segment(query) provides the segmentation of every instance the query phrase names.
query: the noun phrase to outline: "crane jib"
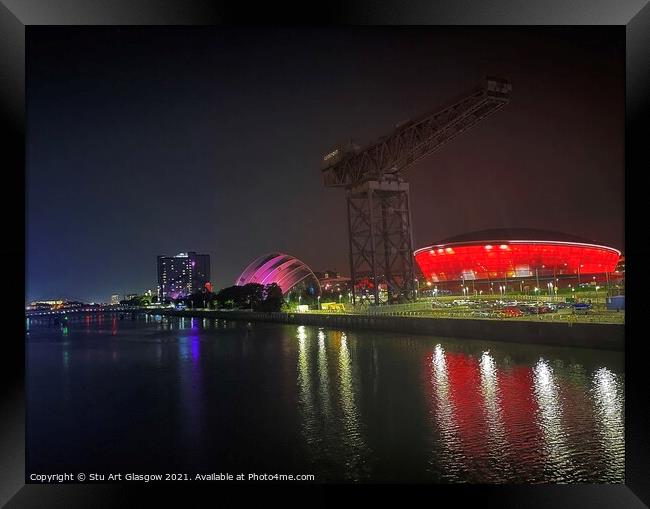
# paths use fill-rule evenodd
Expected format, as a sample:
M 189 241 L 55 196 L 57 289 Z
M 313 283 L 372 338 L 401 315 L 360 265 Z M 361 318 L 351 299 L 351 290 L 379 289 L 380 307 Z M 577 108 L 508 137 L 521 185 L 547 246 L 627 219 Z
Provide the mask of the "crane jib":
M 381 138 L 376 142 L 361 150 L 358 146 L 340 147 L 324 156 L 323 181 L 327 187 L 344 187 L 376 177 L 385 171 L 398 172 L 404 169 L 399 162 L 404 161 L 422 160 L 427 154 L 421 152 L 425 146 L 430 154 L 434 152 L 457 134 L 456 127 L 461 126 L 464 131 L 501 107 L 509 101 L 511 86 L 506 80 L 490 78 L 481 90 L 476 89 L 450 106 L 436 111 L 417 120 L 403 123 L 390 135 Z
M 399 174 L 432 154 L 450 141 L 502 108 L 509 101 L 512 88 L 509 80 L 487 77 L 483 84 L 447 106 L 413 120 L 400 123 L 393 132 L 362 149 L 353 143 L 335 148 L 323 157 L 322 173 L 324 185 L 328 187 L 344 187 L 346 191 L 352 300 L 355 305 L 358 293 L 376 304 L 417 298 L 417 290 L 414 285 L 414 263 L 411 227 L 409 185 Z

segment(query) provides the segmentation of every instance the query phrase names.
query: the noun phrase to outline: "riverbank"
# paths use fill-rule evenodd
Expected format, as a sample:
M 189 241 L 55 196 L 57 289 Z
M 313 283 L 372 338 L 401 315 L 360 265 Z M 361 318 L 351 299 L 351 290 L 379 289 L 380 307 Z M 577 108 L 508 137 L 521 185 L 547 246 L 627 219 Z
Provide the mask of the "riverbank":
M 539 321 L 509 320 L 495 320 L 393 316 L 367 316 L 355 314 L 296 313 L 210 310 L 185 310 L 161 309 L 145 311 L 149 314 L 171 316 L 209 318 L 246 322 L 259 321 L 301 325 L 309 325 L 333 328 L 374 330 L 381 331 L 420 334 L 436 336 L 530 344 L 534 344 L 624 351 L 624 324 L 578 323 L 559 323 Z

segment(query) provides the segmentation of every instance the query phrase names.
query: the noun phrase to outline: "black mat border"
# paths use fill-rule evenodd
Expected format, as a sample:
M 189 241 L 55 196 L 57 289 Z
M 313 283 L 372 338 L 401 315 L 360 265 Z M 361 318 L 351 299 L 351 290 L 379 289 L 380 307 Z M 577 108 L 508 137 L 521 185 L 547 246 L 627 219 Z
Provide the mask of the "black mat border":
M 296 23 L 327 24 L 524 25 L 620 25 L 626 34 L 626 166 L 625 187 L 626 247 L 627 282 L 626 339 L 626 485 L 515 486 L 400 485 L 398 495 L 422 495 L 432 503 L 451 502 L 462 505 L 474 501 L 492 507 L 647 507 L 650 502 L 648 454 L 650 450 L 647 381 L 643 376 L 645 367 L 641 290 L 648 287 L 648 276 L 640 268 L 650 257 L 650 230 L 646 224 L 644 173 L 650 169 L 650 139 L 643 135 L 649 128 L 650 56 L 650 5 L 641 1 L 565 0 L 517 2 L 513 0 L 481 2 L 465 0 L 425 1 L 359 1 L 310 3 L 302 10 L 269 1 L 261 11 L 256 4 L 169 0 L 94 0 L 36 1 L 2 0 L 0 4 L 0 122 L 4 150 L 0 172 L 2 177 L 4 237 L 0 251 L 0 264 L 17 268 L 25 266 L 25 197 L 24 108 L 25 29 L 32 25 L 176 25 L 269 24 L 284 25 Z M 0 409 L 0 504 L 10 500 L 5 507 L 129 507 L 134 498 L 143 496 L 150 506 L 158 499 L 191 507 L 192 501 L 216 488 L 222 497 L 236 495 L 237 500 L 261 493 L 287 495 L 287 485 L 260 485 L 241 487 L 192 484 L 190 490 L 172 490 L 169 485 L 130 486 L 126 491 L 124 485 L 24 485 L 24 322 L 23 318 L 24 270 L 9 271 L 11 291 L 4 298 L 6 322 L 3 337 Z M 393 495 L 396 487 L 376 485 L 352 486 L 290 486 L 293 501 L 312 503 L 343 495 L 346 501 L 365 500 L 368 490 L 379 496 Z M 225 499 L 212 498 L 216 505 Z

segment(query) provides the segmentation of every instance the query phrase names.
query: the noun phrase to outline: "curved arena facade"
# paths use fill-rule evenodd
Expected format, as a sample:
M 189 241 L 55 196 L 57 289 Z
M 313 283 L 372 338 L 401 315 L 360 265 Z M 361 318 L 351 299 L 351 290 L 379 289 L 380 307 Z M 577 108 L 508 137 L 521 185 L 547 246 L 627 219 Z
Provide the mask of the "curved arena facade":
M 582 275 L 603 274 L 614 274 L 621 255 L 620 251 L 614 248 L 600 245 L 586 240 L 560 233 L 526 229 L 528 230 L 487 230 L 446 239 L 415 251 L 414 256 L 421 271 L 427 280 L 433 282 L 487 280 L 501 280 L 509 278 L 578 278 Z
M 248 265 L 236 281 L 236 285 L 241 286 L 250 283 L 268 284 L 275 283 L 279 285 L 284 295 L 290 292 L 299 286 L 312 289 L 318 294 L 320 294 L 320 286 L 316 277 L 312 271 L 305 263 L 294 257 L 283 253 L 268 253 L 257 258 Z

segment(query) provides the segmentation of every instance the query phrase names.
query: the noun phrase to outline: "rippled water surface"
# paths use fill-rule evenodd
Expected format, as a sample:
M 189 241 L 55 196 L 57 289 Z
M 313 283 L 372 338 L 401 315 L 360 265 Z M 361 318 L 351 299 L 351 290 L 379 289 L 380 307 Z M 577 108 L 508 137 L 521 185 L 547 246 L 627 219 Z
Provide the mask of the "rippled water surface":
M 72 319 L 66 328 L 28 322 L 27 359 L 27 463 L 29 472 L 97 471 L 148 472 L 313 473 L 318 481 L 409 481 L 492 483 L 587 482 L 624 482 L 624 382 L 622 353 L 499 343 L 261 323 L 239 323 L 208 319 L 144 317 L 133 320 L 109 314 Z

